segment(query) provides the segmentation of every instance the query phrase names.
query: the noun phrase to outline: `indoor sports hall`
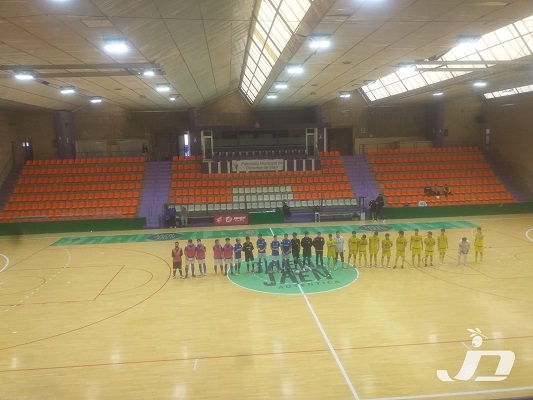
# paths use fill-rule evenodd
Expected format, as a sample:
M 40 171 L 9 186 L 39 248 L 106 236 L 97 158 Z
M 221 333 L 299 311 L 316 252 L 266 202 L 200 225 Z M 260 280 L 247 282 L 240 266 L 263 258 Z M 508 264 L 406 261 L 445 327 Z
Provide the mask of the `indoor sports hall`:
M 226 400 L 533 399 L 533 173 L 531 119 L 533 100 L 533 0 L 19 0 L 0 3 L 0 400 L 190 400 Z
M 0 390 L 2 399 L 41 398 L 199 398 L 243 398 L 389 399 L 456 398 L 465 399 L 498 398 L 525 398 L 533 393 L 530 371 L 531 353 L 532 216 L 526 215 L 386 221 L 377 225 L 358 223 L 236 227 L 227 230 L 199 229 L 136 231 L 6 237 L 0 240 L 5 265 L 1 275 L 2 312 L 1 361 L 0 373 L 5 383 Z M 331 269 L 329 278 L 320 273 L 273 274 L 274 286 L 269 275 L 243 272 L 237 276 L 214 275 L 211 249 L 215 238 L 257 237 L 260 232 L 270 242 L 272 234 L 330 232 L 340 230 L 346 240 L 354 229 L 360 234 L 379 227 L 379 234 L 403 229 L 409 237 L 414 229 L 438 231 L 445 227 L 450 245 L 443 265 L 412 267 L 408 250 L 404 269 L 354 267 Z M 459 373 L 468 351 L 511 351 L 517 357 L 505 381 L 469 381 L 442 382 L 437 376 L 437 370 L 446 370 L 452 379 Z M 207 275 L 173 280 L 170 253 L 176 239 L 184 245 L 188 238 L 201 239 L 208 249 Z M 472 240 L 478 225 L 486 232 L 484 261 L 475 263 L 473 253 L 468 255 L 467 266 L 457 266 L 457 242 L 464 236 Z M 495 373 L 499 359 L 489 356 L 477 367 L 476 376 L 504 377 Z M 482 346 L 474 347 L 471 329 L 479 329 L 483 339 Z

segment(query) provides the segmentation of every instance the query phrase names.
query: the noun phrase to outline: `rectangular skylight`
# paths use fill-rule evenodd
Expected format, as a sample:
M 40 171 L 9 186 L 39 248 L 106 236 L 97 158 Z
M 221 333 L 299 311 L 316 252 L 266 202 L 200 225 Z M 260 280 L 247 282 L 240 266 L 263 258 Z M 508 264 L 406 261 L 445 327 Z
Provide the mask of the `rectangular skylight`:
M 506 89 L 499 91 L 487 93 L 483 94 L 486 99 L 491 99 L 508 96 L 525 93 L 533 92 L 533 85 L 525 85 L 527 86 L 518 87 L 514 88 Z
M 260 89 L 264 84 L 274 65 L 290 39 L 295 32 L 310 6 L 313 0 L 261 0 L 259 11 L 254 22 L 252 34 L 246 55 L 245 70 L 240 86 L 241 90 L 252 103 L 254 101 Z
M 457 45 L 440 58 L 432 65 L 418 65 L 413 69 L 409 70 L 401 69 L 377 80 L 381 84 L 365 85 L 360 88 L 370 102 L 371 102 L 444 81 L 469 73 L 475 70 L 487 68 L 493 66 L 489 61 L 505 61 L 519 59 L 533 54 L 533 15 L 524 19 L 511 24 L 484 35 L 475 43 Z M 451 64 L 441 65 L 439 61 L 451 62 L 456 61 L 487 61 L 487 64 Z M 462 68 L 466 71 L 457 71 Z

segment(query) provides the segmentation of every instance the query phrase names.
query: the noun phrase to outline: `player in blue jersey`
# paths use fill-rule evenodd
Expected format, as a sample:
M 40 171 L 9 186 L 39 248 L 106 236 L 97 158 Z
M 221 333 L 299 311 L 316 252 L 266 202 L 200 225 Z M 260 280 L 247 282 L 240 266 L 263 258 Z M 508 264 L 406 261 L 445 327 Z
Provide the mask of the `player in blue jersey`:
M 235 273 L 237 275 L 241 274 L 240 273 L 241 264 L 242 260 L 242 251 L 243 247 L 240 241 L 240 238 L 236 238 L 236 242 L 233 248 L 234 252 Z
M 258 251 L 258 273 L 262 273 L 262 261 L 264 261 L 265 265 L 265 271 L 267 274 L 268 270 L 268 266 L 266 256 L 267 243 L 265 239 L 263 238 L 262 234 L 258 234 L 258 238 L 256 242 L 256 244 Z
M 284 234 L 284 238 L 281 242 L 282 258 L 282 270 L 287 271 L 289 270 L 290 266 L 291 245 L 291 241 L 288 237 L 288 234 Z
M 272 259 L 271 264 L 270 273 L 273 273 L 274 267 L 274 263 L 275 265 L 276 263 L 278 272 L 281 272 L 279 260 L 280 247 L 281 245 L 277 238 L 277 235 L 273 235 L 273 240 L 270 244 L 270 248 L 272 252 Z

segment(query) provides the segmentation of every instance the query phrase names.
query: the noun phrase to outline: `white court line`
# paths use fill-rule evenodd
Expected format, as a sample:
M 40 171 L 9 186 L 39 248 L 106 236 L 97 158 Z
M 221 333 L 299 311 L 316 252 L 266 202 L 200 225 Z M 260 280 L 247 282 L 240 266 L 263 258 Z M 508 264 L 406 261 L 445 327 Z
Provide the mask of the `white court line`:
M 6 263 L 2 269 L 1 268 L 0 273 L 4 271 L 7 267 L 9 264 L 9 258 L 5 255 L 0 253 L 0 256 L 4 257 L 6 259 Z
M 531 228 L 525 232 L 525 235 L 528 240 L 532 242 L 533 242 L 533 240 L 529 235 L 529 234 L 533 229 L 533 228 Z
M 330 341 L 323 327 L 316 314 L 305 293 L 299 284 L 298 287 L 306 302 L 310 311 L 322 334 L 330 351 L 332 354 L 337 364 L 349 387 L 354 399 L 358 400 L 360 399 L 341 362 Z
M 198 359 L 195 359 L 194 368 L 193 370 L 196 371 L 197 367 Z
M 272 236 L 274 236 L 274 234 L 272 228 L 269 228 L 270 231 Z
M 408 396 L 391 397 L 375 398 L 369 398 L 364 400 L 397 400 L 420 399 L 442 397 L 450 397 L 470 395 L 474 395 L 487 394 L 508 392 L 519 391 L 533 390 L 533 386 L 528 387 L 519 387 L 503 389 L 484 390 L 480 391 L 459 392 L 449 393 L 431 394 Z

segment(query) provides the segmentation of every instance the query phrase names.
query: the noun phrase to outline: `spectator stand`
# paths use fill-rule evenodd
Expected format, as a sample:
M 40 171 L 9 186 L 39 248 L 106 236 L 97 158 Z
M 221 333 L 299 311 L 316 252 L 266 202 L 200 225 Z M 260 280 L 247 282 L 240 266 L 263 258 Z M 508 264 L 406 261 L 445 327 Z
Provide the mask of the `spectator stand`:
M 246 172 L 210 172 L 199 158 L 189 159 L 173 159 L 173 173 L 168 203 L 177 206 L 188 205 L 191 217 L 211 216 L 215 213 L 229 213 L 243 211 L 260 211 L 280 209 L 285 200 L 294 212 L 292 220 L 297 220 L 300 212 L 307 213 L 306 222 L 313 219 L 311 209 L 316 206 L 339 209 L 352 209 L 357 203 L 345 172 L 340 155 L 323 155 L 320 162 L 329 166 L 320 169 Z M 324 159 L 331 156 L 331 160 Z
M 516 202 L 514 198 L 508 193 L 490 168 L 483 154 L 475 147 L 457 147 L 417 149 L 373 150 L 367 152 L 367 158 L 375 175 L 375 178 L 384 194 L 390 207 L 418 206 L 419 202 L 423 200 L 430 206 L 448 205 L 497 204 Z M 433 187 L 437 186 L 441 191 L 446 183 L 450 188 L 451 195 L 428 196 L 424 191 L 425 186 Z
M 9 201 L 0 214 L 0 222 L 11 222 L 52 221 L 112 218 L 133 218 L 137 211 L 145 166 L 143 157 L 73 159 L 65 160 L 42 160 L 28 161 L 22 170 Z

